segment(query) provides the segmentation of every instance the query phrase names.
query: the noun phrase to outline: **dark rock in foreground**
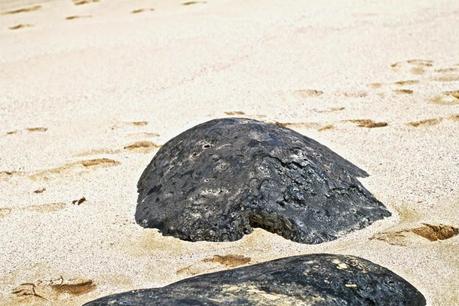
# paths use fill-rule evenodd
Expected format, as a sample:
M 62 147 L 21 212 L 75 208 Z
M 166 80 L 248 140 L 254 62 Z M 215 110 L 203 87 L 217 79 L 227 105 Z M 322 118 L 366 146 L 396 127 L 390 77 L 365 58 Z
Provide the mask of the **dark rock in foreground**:
M 332 240 L 348 232 L 365 227 L 375 221 L 391 215 L 383 205 L 372 196 L 355 177 L 368 176 L 365 172 L 319 143 L 292 130 L 249 119 L 228 118 L 214 120 L 195 126 L 169 141 L 161 148 L 143 173 L 138 184 L 139 198 L 135 217 L 140 226 L 159 229 L 161 233 L 192 241 L 204 240 L 211 241 L 233 241 L 252 231 L 254 227 L 259 227 L 297 242 L 308 243 L 319 243 Z
M 363 259 L 351 256 L 323 254 L 309 255 L 290 257 L 241 268 L 202 275 L 186 279 L 161 288 L 137 290 L 105 297 L 86 304 L 87 306 L 110 305 L 323 305 L 425 305 L 426 301 L 422 294 L 404 279 L 385 268 Z

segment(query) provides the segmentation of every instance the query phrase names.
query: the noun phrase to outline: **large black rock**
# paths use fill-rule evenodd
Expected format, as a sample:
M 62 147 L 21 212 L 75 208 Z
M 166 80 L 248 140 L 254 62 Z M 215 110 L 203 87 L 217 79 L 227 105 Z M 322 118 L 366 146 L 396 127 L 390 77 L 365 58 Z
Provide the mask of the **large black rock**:
M 137 223 L 144 227 L 159 229 L 161 233 L 192 241 L 204 240 L 211 241 L 234 241 L 251 232 L 254 227 L 259 227 L 297 242 L 308 243 L 319 243 L 332 240 L 348 232 L 365 227 L 376 220 L 390 216 L 390 212 L 364 188 L 355 177 L 368 176 L 365 172 L 317 142 L 290 129 L 254 120 L 234 118 L 212 120 L 189 129 L 166 143 L 157 153 L 142 175 L 138 183 L 138 204 L 135 216 Z
M 137 290 L 101 298 L 86 304 L 86 306 L 117 305 L 323 305 L 409 305 L 418 306 L 427 304 L 421 293 L 404 279 L 387 269 L 371 262 L 357 257 L 351 256 L 324 254 L 314 254 L 285 258 L 241 268 L 197 276 L 180 281 L 161 288 Z

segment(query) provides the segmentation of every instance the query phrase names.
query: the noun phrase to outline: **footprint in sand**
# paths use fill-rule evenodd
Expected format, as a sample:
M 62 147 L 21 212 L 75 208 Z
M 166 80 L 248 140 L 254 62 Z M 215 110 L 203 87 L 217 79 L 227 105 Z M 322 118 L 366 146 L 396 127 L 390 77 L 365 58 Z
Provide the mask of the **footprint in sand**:
M 130 126 L 139 127 L 147 126 L 148 125 L 148 121 L 131 121 L 129 122 L 121 122 L 114 124 L 111 128 L 112 130 L 116 129 Z
M 240 255 L 234 255 L 231 254 L 227 255 L 213 255 L 212 257 L 206 258 L 194 264 L 189 265 L 176 271 L 176 275 L 194 275 L 215 270 L 218 268 L 215 264 L 224 266 L 228 268 L 233 268 L 250 263 L 251 262 L 251 258 Z
M 456 90 L 452 91 L 446 91 L 439 95 L 431 99 L 432 103 L 442 105 L 455 105 L 459 104 L 459 90 Z
M 328 125 L 325 125 L 318 129 L 319 132 L 332 130 L 335 129 L 335 126 L 331 124 L 326 124 Z
M 53 212 L 58 211 L 64 209 L 67 205 L 66 203 L 62 202 L 55 202 L 57 203 L 53 203 L 41 204 L 31 205 L 21 208 L 17 209 L 17 210 L 34 212 L 45 213 Z
M 64 18 L 67 20 L 72 20 L 84 18 L 90 18 L 93 16 L 89 15 L 71 15 L 73 16 L 68 16 Z
M 135 126 L 144 126 L 148 125 L 148 121 L 131 121 L 133 122 L 128 122 L 126 123 L 131 124 Z
M 207 2 L 203 1 L 186 1 L 188 2 L 183 2 L 182 4 L 183 6 L 187 6 L 197 4 L 204 4 Z
M 10 214 L 12 210 L 11 208 L 0 208 L 0 218 L 2 218 Z
M 424 74 L 426 69 L 428 69 L 433 66 L 433 61 L 429 60 L 421 59 L 412 59 L 404 62 L 398 62 L 390 65 L 390 66 L 394 71 L 398 71 L 402 69 L 403 67 L 407 67 L 411 73 L 416 75 L 420 75 Z
M 320 126 L 320 124 L 315 122 L 283 122 L 275 121 L 274 124 L 279 127 L 283 127 L 285 128 L 289 127 L 298 128 L 319 128 Z
M 95 3 L 99 2 L 101 0 L 72 0 L 73 4 L 76 5 L 82 5 L 86 4 Z
M 134 143 L 133 143 L 124 147 L 124 149 L 130 151 L 143 153 L 147 153 L 152 151 L 160 147 L 162 147 L 150 141 L 139 141 Z
M 393 83 L 396 85 L 405 86 L 410 85 L 414 85 L 419 83 L 421 81 L 417 80 L 404 80 L 400 81 L 397 81 Z
M 409 122 L 408 125 L 414 127 L 431 126 L 439 124 L 442 120 L 442 118 L 431 118 L 429 119 L 424 119 L 422 120 Z
M 19 171 L 0 171 L 0 180 L 5 180 L 18 176 L 22 176 L 26 173 Z
M 412 60 L 407 60 L 407 63 L 418 66 L 428 67 L 432 67 L 433 66 L 433 62 L 432 60 L 418 59 L 410 59 Z
M 459 67 L 451 67 L 447 68 L 443 68 L 435 69 L 434 72 L 439 73 L 447 73 L 459 71 Z
M 0 208 L 0 218 L 5 216 L 8 215 L 14 211 L 36 212 L 41 213 L 48 213 L 58 211 L 65 208 L 67 204 L 63 202 L 57 202 L 55 203 L 37 204 L 25 206 L 26 207 L 14 208 L 14 209 L 10 207 L 8 208 Z
M 65 279 L 61 276 L 57 278 L 48 280 L 38 280 L 28 283 L 23 283 L 13 289 L 12 294 L 22 300 L 29 298 L 31 299 L 36 298 L 46 300 L 49 302 L 58 300 L 61 295 L 80 295 L 88 293 L 92 291 L 96 288 L 96 284 L 91 279 L 79 278 L 75 278 Z
M 87 156 L 103 154 L 118 154 L 124 151 L 128 151 L 140 153 L 148 153 L 162 146 L 147 140 L 141 140 L 143 141 L 138 141 L 125 146 L 121 149 L 94 149 L 87 151 L 81 152 L 75 156 Z M 157 136 L 158 134 L 152 132 L 152 135 Z
M 156 9 L 150 8 L 143 8 L 139 9 L 135 9 L 131 11 L 132 14 L 136 14 L 145 12 L 149 11 L 153 11 Z
M 368 87 L 374 89 L 378 89 L 382 87 L 383 85 L 382 83 L 374 82 L 376 83 L 371 83 L 367 85 Z
M 335 128 L 336 127 L 332 124 L 326 124 L 314 122 L 282 122 L 274 121 L 273 124 L 280 127 L 288 128 L 309 129 L 315 129 L 318 131 L 322 131 L 331 130 Z
M 227 115 L 232 116 L 241 115 L 245 115 L 245 113 L 241 111 L 230 111 L 226 112 L 223 112 Z
M 314 89 L 300 89 L 302 90 L 298 90 L 294 91 L 294 95 L 300 98 L 318 97 L 319 96 L 323 95 L 324 93 L 323 91 Z
M 45 132 L 49 129 L 48 128 L 42 127 L 34 127 L 30 128 L 26 128 L 27 131 L 30 132 Z
M 94 149 L 86 151 L 76 154 L 75 156 L 79 157 L 86 156 L 98 155 L 105 154 L 117 154 L 121 152 L 121 150 L 117 149 Z
M 433 78 L 432 80 L 442 82 L 452 82 L 459 81 L 459 74 L 447 74 L 439 76 Z
M 337 112 L 341 111 L 345 109 L 345 107 L 329 107 L 331 108 L 323 109 L 324 110 L 313 109 L 314 112 L 321 113 L 326 113 Z
M 417 121 L 413 121 L 408 123 L 407 124 L 414 127 L 431 126 L 436 125 L 443 121 L 444 120 L 459 121 L 459 114 L 454 114 L 447 117 L 444 117 L 425 119 Z
M 46 192 L 46 188 L 40 188 L 35 190 L 34 189 L 33 193 L 38 194 L 40 194 L 44 192 L 45 190 Z
M 135 132 L 134 133 L 130 133 L 126 134 L 129 136 L 138 137 L 159 137 L 160 135 L 159 133 L 153 132 Z
M 29 178 L 33 180 L 47 180 L 62 175 L 69 173 L 83 173 L 93 169 L 111 167 L 116 166 L 122 164 L 115 160 L 110 159 L 106 158 L 99 158 L 97 159 L 83 160 L 66 164 L 60 167 L 45 170 L 37 171 L 29 175 Z
M 410 72 L 415 75 L 421 75 L 425 73 L 425 69 L 421 67 L 414 67 L 410 69 Z
M 229 254 L 231 255 L 215 255 L 212 257 L 203 259 L 203 262 L 210 262 L 219 264 L 223 265 L 227 267 L 231 267 L 231 268 L 250 263 L 251 259 L 250 257 L 246 257 L 241 255 L 233 255 Z
M 396 89 L 395 88 L 394 93 L 399 94 L 405 94 L 403 95 L 409 94 L 413 94 L 414 91 L 409 89 Z
M 424 223 L 420 226 L 414 228 L 398 230 L 382 232 L 383 233 L 377 233 L 370 238 L 370 240 L 380 240 L 388 243 L 392 245 L 406 246 L 409 242 L 417 243 L 412 239 L 413 234 L 421 237 L 431 242 L 441 240 L 445 240 L 453 237 L 459 234 L 459 229 L 455 227 L 448 225 L 438 224 L 440 225 L 435 225 Z
M 36 11 L 42 8 L 42 6 L 40 5 L 36 5 L 28 7 L 13 10 L 4 12 L 0 14 L 3 15 L 16 14 L 30 12 Z
M 16 30 L 20 29 L 33 27 L 33 25 L 29 24 L 17 24 L 17 25 L 9 27 L 10 30 Z
M 337 92 L 336 95 L 341 96 L 342 96 L 350 98 L 360 98 L 367 97 L 368 95 L 368 93 L 364 91 L 344 91 L 342 92 Z
M 25 128 L 27 129 L 23 130 L 31 133 L 38 132 L 42 132 L 42 133 L 47 131 L 48 129 L 49 128 L 41 127 L 33 127 L 29 128 Z M 23 131 L 21 130 L 11 130 L 13 131 L 9 131 L 4 135 L 14 135 L 19 133 Z
M 35 204 L 17 208 L 14 208 L 14 211 L 22 211 L 31 212 L 46 213 L 55 212 L 63 209 L 72 205 L 80 206 L 82 204 L 87 201 L 85 197 L 81 197 L 81 198 L 67 202 L 60 202 L 41 204 Z M 2 210 L 5 216 L 13 211 L 13 208 L 2 208 L 0 211 L 0 218 L 2 215 Z
M 358 127 L 373 128 L 377 128 L 389 126 L 387 122 L 376 122 L 370 119 L 353 119 L 351 120 L 345 120 L 345 122 L 348 122 L 352 123 L 357 124 Z

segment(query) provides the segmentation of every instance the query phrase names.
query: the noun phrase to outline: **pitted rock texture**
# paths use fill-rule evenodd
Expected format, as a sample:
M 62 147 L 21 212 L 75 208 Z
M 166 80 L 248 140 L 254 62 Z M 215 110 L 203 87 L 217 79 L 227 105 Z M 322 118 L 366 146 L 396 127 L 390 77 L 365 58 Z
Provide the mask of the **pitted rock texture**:
M 87 303 L 86 306 L 118 305 L 322 305 L 407 305 L 420 306 L 426 304 L 425 298 L 418 290 L 402 278 L 385 268 L 364 259 L 351 256 L 324 254 L 313 254 L 285 258 L 236 269 L 197 276 L 180 281 L 161 288 L 137 290 L 109 296 Z
M 174 236 L 188 241 L 234 241 L 258 227 L 297 242 L 314 244 L 332 240 L 348 232 L 365 227 L 376 220 L 390 216 L 390 212 L 364 188 L 356 178 L 366 176 L 366 172 L 360 169 L 319 143 L 290 129 L 254 120 L 235 118 L 228 118 L 209 121 L 191 128 L 166 143 L 157 153 L 142 175 L 138 183 L 138 204 L 135 216 L 137 223 L 144 227 L 159 229 L 162 234 Z

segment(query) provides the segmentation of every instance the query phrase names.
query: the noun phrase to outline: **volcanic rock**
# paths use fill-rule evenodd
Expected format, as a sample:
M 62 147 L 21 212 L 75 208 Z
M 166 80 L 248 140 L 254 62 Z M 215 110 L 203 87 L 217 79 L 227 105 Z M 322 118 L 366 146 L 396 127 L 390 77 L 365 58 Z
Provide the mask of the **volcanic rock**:
M 209 121 L 191 128 L 167 142 L 158 152 L 144 171 L 138 183 L 138 203 L 135 216 L 136 222 L 145 228 L 157 228 L 163 234 L 191 241 L 234 241 L 258 227 L 297 242 L 313 244 L 333 240 L 344 234 L 367 226 L 377 220 L 390 216 L 390 212 L 362 186 L 356 177 L 364 177 L 368 174 L 321 144 L 290 129 L 259 121 L 239 118 L 227 118 Z
M 418 290 L 398 275 L 383 267 L 361 258 L 351 256 L 324 254 L 313 254 L 285 258 L 240 268 L 202 275 L 190 278 L 159 288 L 136 290 L 104 297 L 84 305 L 88 306 L 119 305 L 276 305 L 388 305 L 421 306 L 426 304 L 426 300 Z

